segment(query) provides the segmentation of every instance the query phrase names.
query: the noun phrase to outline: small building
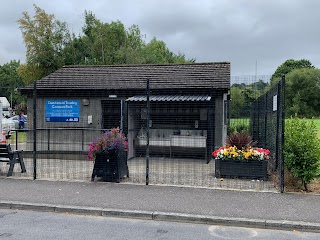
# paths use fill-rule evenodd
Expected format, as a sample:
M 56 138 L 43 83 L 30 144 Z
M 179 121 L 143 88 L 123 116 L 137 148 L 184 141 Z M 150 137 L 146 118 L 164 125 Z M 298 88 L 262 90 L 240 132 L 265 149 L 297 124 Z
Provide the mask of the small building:
M 227 133 L 228 113 L 228 99 L 230 87 L 230 62 L 214 62 L 208 63 L 140 65 L 84 66 L 66 66 L 36 82 L 36 105 L 34 105 L 34 86 L 28 86 L 21 89 L 21 93 L 28 96 L 28 128 L 33 129 L 33 113 L 36 108 L 36 120 L 37 129 L 43 129 L 41 136 L 37 137 L 37 142 L 49 142 L 40 146 L 42 150 L 48 150 L 50 143 L 62 143 L 49 148 L 57 150 L 62 149 L 66 143 L 70 144 L 82 141 L 81 150 L 86 151 L 86 144 L 92 141 L 97 136 L 97 132 L 85 133 L 83 131 L 109 129 L 115 127 L 120 127 L 128 138 L 129 146 L 128 158 L 133 158 L 142 154 L 146 146 L 146 121 L 148 117 L 147 104 L 147 79 L 150 84 L 149 139 L 150 153 L 170 153 L 170 157 L 176 153 L 192 153 L 199 148 L 203 157 L 208 160 L 213 149 L 219 147 L 225 143 Z M 57 129 L 54 134 L 50 129 Z M 67 136 L 62 135 L 67 131 Z

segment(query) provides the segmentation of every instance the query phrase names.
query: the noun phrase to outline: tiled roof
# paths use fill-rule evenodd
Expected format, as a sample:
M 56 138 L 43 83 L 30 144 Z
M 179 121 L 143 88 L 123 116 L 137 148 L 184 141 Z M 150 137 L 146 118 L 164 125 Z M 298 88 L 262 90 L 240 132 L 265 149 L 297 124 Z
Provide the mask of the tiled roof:
M 230 85 L 230 62 L 214 62 L 212 63 L 173 64 L 153 65 L 122 65 L 70 66 L 66 66 L 43 78 L 37 82 L 37 89 L 48 90 L 70 89 L 75 90 L 92 89 L 96 90 L 101 89 L 145 89 L 147 79 L 150 79 L 150 89 L 193 88 L 221 88 L 228 89 Z M 27 86 L 25 90 L 33 88 L 33 86 Z

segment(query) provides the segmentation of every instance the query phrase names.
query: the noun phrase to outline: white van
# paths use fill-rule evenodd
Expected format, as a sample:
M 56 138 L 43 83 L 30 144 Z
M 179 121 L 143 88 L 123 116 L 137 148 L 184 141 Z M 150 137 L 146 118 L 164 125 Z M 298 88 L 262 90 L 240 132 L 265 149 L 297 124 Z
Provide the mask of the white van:
M 7 98 L 5 97 L 0 97 L 0 99 L 2 107 L 2 112 L 3 116 L 9 118 L 7 117 L 11 117 L 12 113 L 10 104 Z
M 11 109 L 10 104 L 6 97 L 0 97 L 0 103 L 1 108 L 0 111 L 2 115 L 0 118 L 1 120 L 0 134 L 5 133 L 5 137 L 8 139 L 11 135 L 11 131 L 14 130 L 15 126 L 13 121 L 9 119 L 8 119 L 11 115 L 12 113 Z M 2 136 L 1 137 L 2 139 Z

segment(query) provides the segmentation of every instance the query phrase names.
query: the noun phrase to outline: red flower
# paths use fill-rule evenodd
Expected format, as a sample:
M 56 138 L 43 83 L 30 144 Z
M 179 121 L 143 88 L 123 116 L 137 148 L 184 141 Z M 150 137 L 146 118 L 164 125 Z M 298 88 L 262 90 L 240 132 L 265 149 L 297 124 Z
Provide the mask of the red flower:
M 262 154 L 269 155 L 270 153 L 270 151 L 268 149 L 258 148 L 257 147 L 257 151 L 260 153 L 264 153 Z
M 220 148 L 216 150 L 213 152 L 212 151 L 212 156 L 214 157 L 218 157 L 216 156 L 218 155 L 220 151 L 225 149 L 225 147 L 220 147 Z
M 213 152 L 212 151 L 212 156 L 215 157 L 217 156 L 219 151 L 217 150 Z

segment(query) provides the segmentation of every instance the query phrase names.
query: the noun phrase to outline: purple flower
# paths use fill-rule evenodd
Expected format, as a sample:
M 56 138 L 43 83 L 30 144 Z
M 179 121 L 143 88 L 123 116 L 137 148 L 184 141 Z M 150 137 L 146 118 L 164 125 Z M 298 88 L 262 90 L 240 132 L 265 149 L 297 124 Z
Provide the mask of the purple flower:
M 126 137 L 121 133 L 119 128 L 114 128 L 104 133 L 95 141 L 89 144 L 89 148 L 87 157 L 89 161 L 94 161 L 97 154 L 104 152 L 108 152 L 108 151 L 117 149 L 119 150 L 123 150 L 127 151 L 128 147 L 128 143 Z

